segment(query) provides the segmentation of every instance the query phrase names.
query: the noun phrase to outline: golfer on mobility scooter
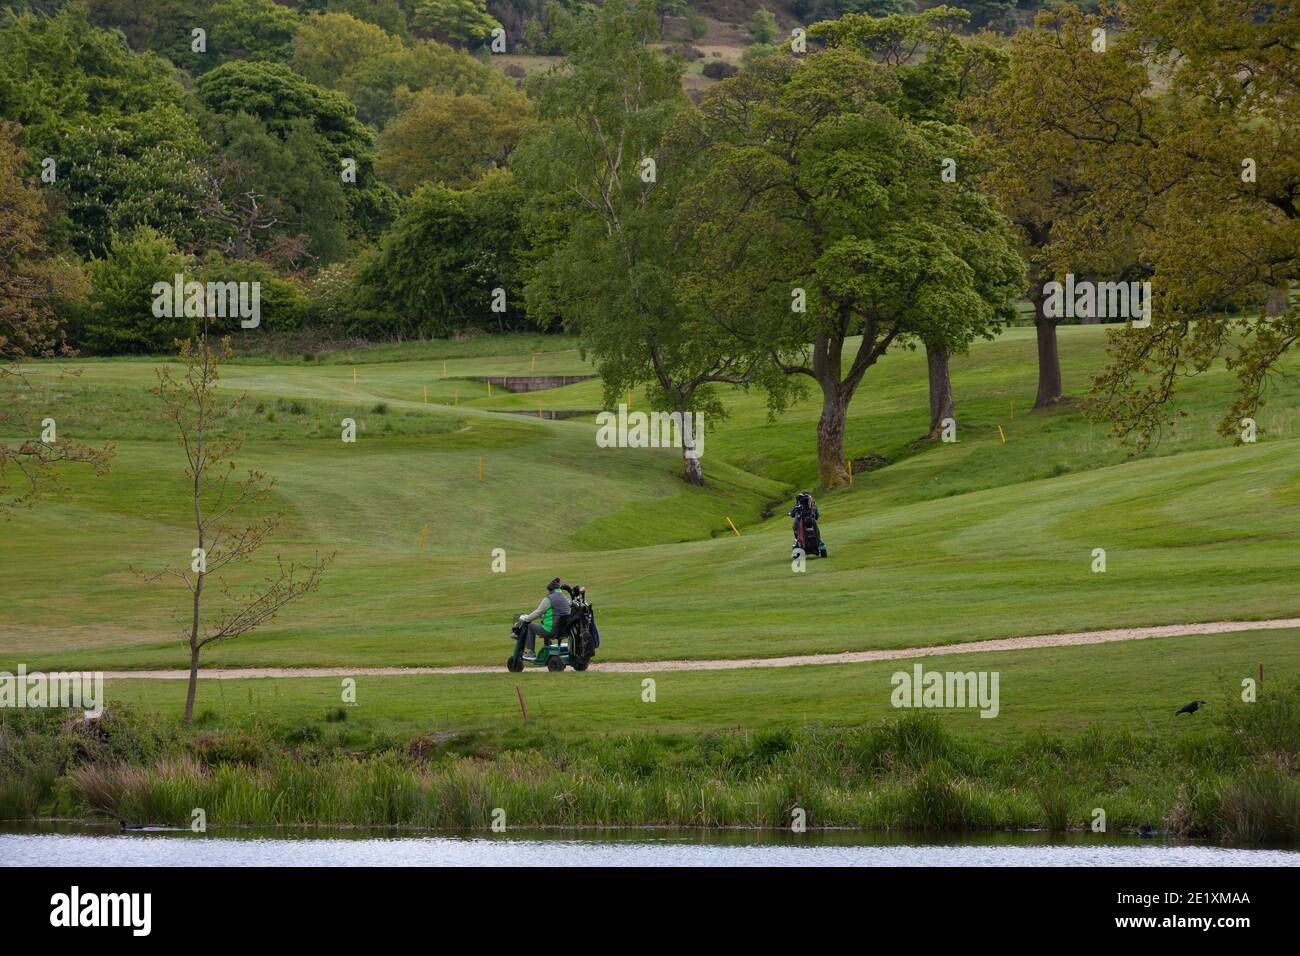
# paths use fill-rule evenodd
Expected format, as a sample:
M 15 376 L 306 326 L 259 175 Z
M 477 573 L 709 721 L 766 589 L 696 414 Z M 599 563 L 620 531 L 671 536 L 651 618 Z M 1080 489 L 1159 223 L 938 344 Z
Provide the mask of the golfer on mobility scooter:
M 541 635 L 545 643 L 555 636 L 559 624 L 570 614 L 571 606 L 569 596 L 561 588 L 561 580 L 557 576 L 548 585 L 546 594 L 536 609 L 529 614 L 519 616 L 519 623 L 528 625 L 526 649 L 529 654 L 534 654 L 536 636 Z
M 516 645 L 505 666 L 512 672 L 523 671 L 525 664 L 544 666 L 551 671 L 563 671 L 567 665 L 578 671 L 586 670 L 600 643 L 596 628 L 593 609 L 586 599 L 586 588 L 562 583 L 558 577 L 549 582 L 546 596 L 532 613 L 519 616 L 511 632 Z M 543 637 L 543 648 L 538 652 L 534 652 L 537 635 Z

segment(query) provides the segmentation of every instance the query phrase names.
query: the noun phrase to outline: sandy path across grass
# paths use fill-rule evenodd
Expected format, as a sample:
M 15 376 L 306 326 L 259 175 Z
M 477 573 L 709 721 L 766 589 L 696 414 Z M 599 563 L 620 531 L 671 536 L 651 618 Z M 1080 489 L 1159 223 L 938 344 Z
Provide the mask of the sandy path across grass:
M 591 671 L 627 673 L 651 673 L 672 671 L 717 670 L 856 663 L 969 653 L 976 653 L 1097 644 L 1165 637 L 1211 635 L 1247 631 L 1300 628 L 1300 617 L 1259 621 L 1232 621 L 1117 629 L 987 640 L 926 647 L 887 649 L 766 658 L 593 663 Z M 199 676 L 206 679 L 229 679 L 314 677 L 405 676 L 496 673 L 505 671 L 502 666 L 330 668 L 260 668 L 200 669 Z M 105 679 L 152 679 L 171 680 L 188 678 L 187 670 L 104 671 Z M 543 668 L 528 668 L 542 673 Z

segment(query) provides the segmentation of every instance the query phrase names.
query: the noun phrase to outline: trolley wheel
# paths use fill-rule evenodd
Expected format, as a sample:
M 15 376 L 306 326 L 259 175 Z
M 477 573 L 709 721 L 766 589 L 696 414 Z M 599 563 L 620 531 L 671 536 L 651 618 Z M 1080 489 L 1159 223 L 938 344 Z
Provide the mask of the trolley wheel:
M 522 659 L 515 657 L 513 655 L 507 659 L 506 666 L 508 671 L 517 673 L 522 671 L 524 666 Z
M 554 655 L 547 658 L 547 670 L 553 672 L 559 672 L 564 670 L 566 665 L 562 659 L 557 655 Z
M 576 671 L 585 671 L 588 667 L 590 661 L 590 657 L 584 657 L 582 658 L 578 658 L 573 661 L 571 666 Z

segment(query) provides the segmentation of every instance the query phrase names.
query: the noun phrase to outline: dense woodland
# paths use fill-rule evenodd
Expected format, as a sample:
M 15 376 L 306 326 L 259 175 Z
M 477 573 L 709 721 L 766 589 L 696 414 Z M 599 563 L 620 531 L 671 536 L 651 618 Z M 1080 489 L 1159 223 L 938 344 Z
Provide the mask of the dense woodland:
M 0 23 L 0 353 L 10 379 L 25 359 L 74 350 L 87 354 L 165 353 L 197 329 L 195 318 L 154 316 L 152 286 L 179 273 L 201 281 L 260 282 L 263 340 L 315 351 L 341 339 L 379 341 L 533 329 L 575 331 L 598 361 L 610 397 L 644 384 L 671 410 L 718 409 L 717 387 L 763 388 L 774 412 L 803 394 L 822 401 L 819 453 L 823 485 L 844 481 L 843 422 L 848 404 L 888 348 L 924 348 L 931 356 L 935 425 L 944 418 L 947 357 L 1014 320 L 1039 327 L 1039 405 L 1062 400 L 1055 324 L 1042 290 L 1053 277 L 1152 282 L 1157 305 L 1153 327 L 1117 336 L 1092 396 L 1120 433 L 1143 444 L 1181 376 L 1226 355 L 1241 378 L 1241 394 L 1224 427 L 1254 408 L 1300 327 L 1287 295 L 1300 263 L 1300 16 L 1292 7 L 1244 0 L 1138 0 L 1112 8 L 982 2 L 918 9 L 908 0 L 796 0 L 788 5 L 662 0 L 506 0 L 214 0 L 9 2 Z

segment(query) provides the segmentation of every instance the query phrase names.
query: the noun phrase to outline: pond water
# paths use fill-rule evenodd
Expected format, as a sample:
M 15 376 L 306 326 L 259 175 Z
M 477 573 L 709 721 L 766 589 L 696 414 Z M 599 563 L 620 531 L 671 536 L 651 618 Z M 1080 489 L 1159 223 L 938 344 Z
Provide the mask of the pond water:
M 516 830 L 508 834 L 359 829 L 225 829 L 197 835 L 186 830 L 121 831 L 78 824 L 40 823 L 0 828 L 0 866 L 522 866 L 1089 866 L 1300 866 L 1300 852 L 1284 849 L 1247 849 L 1123 836 L 1016 832 L 970 835 L 883 834 L 849 830 L 823 830 L 797 834 L 752 830 L 604 829 L 564 830 Z

